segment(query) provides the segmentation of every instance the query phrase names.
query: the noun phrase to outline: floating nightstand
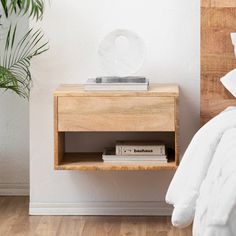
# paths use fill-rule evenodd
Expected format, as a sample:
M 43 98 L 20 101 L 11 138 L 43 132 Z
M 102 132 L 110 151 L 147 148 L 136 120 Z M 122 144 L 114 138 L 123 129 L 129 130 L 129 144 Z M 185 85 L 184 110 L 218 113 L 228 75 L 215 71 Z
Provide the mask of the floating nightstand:
M 178 166 L 179 160 L 179 147 L 178 143 L 179 123 L 178 103 L 179 93 L 179 89 L 177 85 L 163 84 L 151 84 L 148 92 L 117 92 L 113 91 L 99 92 L 85 92 L 82 85 L 61 85 L 54 93 L 54 166 L 56 170 L 174 170 Z M 92 132 L 96 133 L 101 132 L 125 132 L 123 133 L 135 132 L 136 136 L 144 132 L 155 134 L 169 133 L 171 137 L 174 151 L 168 162 L 164 164 L 158 163 L 119 163 L 104 163 L 102 160 L 102 153 L 99 152 L 95 153 L 82 152 L 78 153 L 65 153 L 65 132 Z

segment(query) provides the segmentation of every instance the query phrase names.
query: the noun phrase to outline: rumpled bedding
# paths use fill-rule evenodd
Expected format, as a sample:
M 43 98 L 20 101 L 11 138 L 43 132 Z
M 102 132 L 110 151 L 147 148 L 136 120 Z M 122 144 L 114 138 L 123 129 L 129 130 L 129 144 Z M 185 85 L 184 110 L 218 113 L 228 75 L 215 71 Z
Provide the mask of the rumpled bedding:
M 171 183 L 167 192 L 166 199 L 167 203 L 174 205 L 174 210 L 172 216 L 172 224 L 178 227 L 185 227 L 190 225 L 194 219 L 193 236 L 204 235 L 210 236 L 223 235 L 236 235 L 235 227 L 236 221 L 231 225 L 232 218 L 236 213 L 233 211 L 236 200 L 234 195 L 236 188 L 235 174 L 232 170 L 227 178 L 225 173 L 229 173 L 226 166 L 230 165 L 236 167 L 233 162 L 233 159 L 236 159 L 236 152 L 233 147 L 236 140 L 232 133 L 235 133 L 236 123 L 236 107 L 230 107 L 211 120 L 198 131 L 192 140 L 183 157 L 179 167 Z M 218 200 L 223 204 L 221 208 L 217 207 L 214 213 L 210 213 L 215 205 Z M 230 216 L 224 218 L 224 222 L 219 220 L 223 211 L 225 214 L 230 212 Z M 230 137 L 233 139 L 230 147 L 223 147 L 227 143 L 229 146 L 230 142 L 224 140 Z M 225 175 L 221 178 L 216 178 L 218 172 Z M 231 160 L 226 161 L 226 157 Z M 220 231 L 221 234 L 215 233 Z M 212 190 L 211 195 L 209 190 Z M 222 182 L 219 180 L 225 180 Z M 229 202 L 230 198 L 231 204 Z M 218 213 L 218 218 L 216 217 Z
M 217 148 L 206 177 L 201 186 L 199 195 L 196 206 L 196 209 L 193 227 L 193 236 L 231 236 L 236 235 L 236 128 L 225 131 Z

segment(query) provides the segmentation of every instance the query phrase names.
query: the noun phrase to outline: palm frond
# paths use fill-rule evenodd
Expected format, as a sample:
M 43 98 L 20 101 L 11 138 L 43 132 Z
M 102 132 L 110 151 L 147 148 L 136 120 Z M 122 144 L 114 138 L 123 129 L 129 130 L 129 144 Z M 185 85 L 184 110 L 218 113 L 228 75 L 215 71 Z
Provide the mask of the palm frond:
M 18 94 L 19 95 L 23 97 L 27 97 L 25 96 L 25 92 L 24 89 L 23 91 L 21 85 L 20 87 L 16 78 L 10 71 L 5 68 L 1 66 L 0 67 L 0 88 L 2 88 L 6 90 L 11 90 Z
M 7 0 L 1 0 L 1 4 L 6 17 L 8 17 L 9 13 L 8 5 L 7 4 Z
M 0 88 L 11 89 L 19 95 L 28 98 L 30 90 L 32 78 L 29 68 L 30 66 L 30 60 L 34 57 L 48 50 L 48 42 L 42 42 L 43 36 L 41 29 L 34 31 L 31 28 L 20 41 L 16 44 L 15 42 L 16 26 L 14 27 L 10 27 L 6 38 L 4 54 L 0 59 L 1 70 L 0 71 Z
M 15 13 L 19 15 L 21 14 L 23 15 L 28 14 L 28 16 L 34 19 L 38 20 L 42 19 L 43 14 L 45 5 L 43 0 L 11 0 L 10 2 L 7 0 L 1 0 L 1 3 L 6 17 L 8 18 L 9 15 L 14 12 Z

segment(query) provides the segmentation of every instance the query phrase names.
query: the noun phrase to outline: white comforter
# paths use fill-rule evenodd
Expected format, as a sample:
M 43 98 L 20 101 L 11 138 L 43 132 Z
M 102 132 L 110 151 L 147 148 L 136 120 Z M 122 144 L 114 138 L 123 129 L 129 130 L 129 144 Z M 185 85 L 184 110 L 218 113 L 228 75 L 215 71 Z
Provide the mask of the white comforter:
M 225 131 L 217 148 L 206 177 L 201 186 L 198 201 L 197 199 L 195 218 L 194 217 L 193 236 L 231 236 L 236 235 L 236 128 Z
M 236 176 L 234 169 L 236 170 L 236 129 L 236 107 L 226 110 L 217 116 L 200 129 L 194 137 L 189 146 L 173 179 L 168 190 L 166 197 L 167 202 L 174 205 L 174 209 L 172 217 L 172 224 L 178 227 L 184 227 L 192 223 L 195 215 L 193 231 L 193 236 L 215 236 L 219 235 L 228 236 L 236 235 L 236 211 L 235 207 L 236 199 Z

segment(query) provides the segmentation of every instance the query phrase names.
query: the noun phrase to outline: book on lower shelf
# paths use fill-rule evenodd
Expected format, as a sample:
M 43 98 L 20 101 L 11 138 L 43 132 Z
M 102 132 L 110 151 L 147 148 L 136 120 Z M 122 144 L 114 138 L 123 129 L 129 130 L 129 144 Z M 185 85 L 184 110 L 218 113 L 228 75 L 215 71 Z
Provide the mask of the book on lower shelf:
M 167 157 L 166 155 L 140 155 L 136 156 L 132 155 L 116 155 L 115 148 L 106 148 L 102 156 L 103 161 L 106 162 L 144 162 L 151 162 L 162 163 L 166 163 L 168 162 Z
M 166 149 L 164 144 L 158 141 L 117 141 L 116 144 L 116 155 L 125 155 L 144 156 L 142 155 L 149 156 L 165 156 L 166 154 Z

